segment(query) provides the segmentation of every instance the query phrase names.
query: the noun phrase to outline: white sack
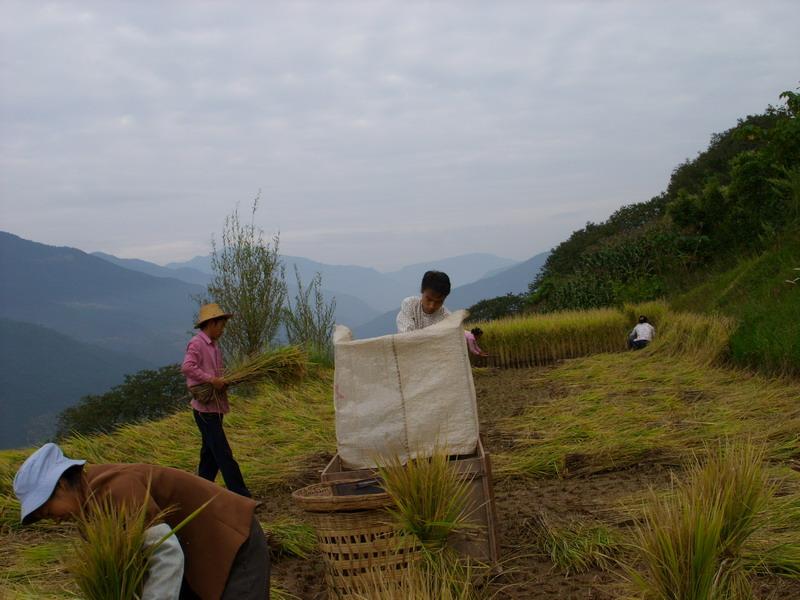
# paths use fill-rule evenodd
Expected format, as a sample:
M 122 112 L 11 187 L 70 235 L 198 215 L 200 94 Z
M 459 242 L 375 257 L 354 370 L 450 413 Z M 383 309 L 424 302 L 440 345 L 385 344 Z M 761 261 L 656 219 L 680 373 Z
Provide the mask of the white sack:
M 476 450 L 479 430 L 475 391 L 462 323 L 467 311 L 457 311 L 443 321 L 422 330 L 362 340 L 353 340 L 351 331 L 346 327 L 337 325 L 333 337 L 335 352 L 335 402 L 338 452 L 346 468 L 353 469 L 375 467 L 375 459 L 397 454 L 404 461 L 417 456 L 430 456 L 435 446 L 446 447 L 449 454 L 470 454 Z

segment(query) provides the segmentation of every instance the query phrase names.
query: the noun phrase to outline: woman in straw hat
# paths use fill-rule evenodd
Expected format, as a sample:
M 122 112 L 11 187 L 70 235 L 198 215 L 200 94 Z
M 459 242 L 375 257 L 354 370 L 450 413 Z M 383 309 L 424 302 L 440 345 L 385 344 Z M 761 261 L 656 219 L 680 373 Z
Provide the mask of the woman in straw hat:
M 108 499 L 113 507 L 145 507 L 148 520 L 154 524 L 146 531 L 145 546 L 156 544 L 200 507 L 201 511 L 181 529 L 156 548 L 150 560 L 141 596 L 141 600 L 218 599 L 263 600 L 269 597 L 270 560 L 268 544 L 255 514 L 256 502 L 221 488 L 199 477 L 176 469 L 145 464 L 108 464 L 86 465 L 86 461 L 66 458 L 57 444 L 48 443 L 29 456 L 19 469 L 14 479 L 13 489 L 20 502 L 22 525 L 41 519 L 64 520 L 74 519 L 83 513 L 91 514 L 94 500 Z
M 222 335 L 228 320 L 233 315 L 223 311 L 217 303 L 201 305 L 195 327 L 201 331 L 189 341 L 181 369 L 186 378 L 188 389 L 201 384 L 211 384 L 216 392 L 209 398 L 193 393 L 191 402 L 194 418 L 202 437 L 198 475 L 213 482 L 220 471 L 228 489 L 243 496 L 252 496 L 244 482 L 240 468 L 234 457 L 223 428 L 223 417 L 230 411 L 223 374 L 223 357 L 217 342 Z

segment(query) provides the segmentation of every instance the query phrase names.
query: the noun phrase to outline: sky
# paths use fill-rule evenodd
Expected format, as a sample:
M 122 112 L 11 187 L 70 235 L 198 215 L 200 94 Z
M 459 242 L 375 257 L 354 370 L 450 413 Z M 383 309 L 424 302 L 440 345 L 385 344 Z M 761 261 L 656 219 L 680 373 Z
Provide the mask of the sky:
M 212 236 L 219 237 L 225 217 L 238 206 L 244 213 L 260 193 L 256 222 L 268 234 L 280 231 L 281 252 L 333 264 L 357 264 L 384 269 L 471 252 L 486 252 L 521 260 L 555 246 L 588 221 L 600 221 L 625 204 L 647 200 L 663 191 L 673 168 L 706 147 L 712 133 L 731 128 L 737 119 L 779 103 L 779 92 L 800 86 L 800 1 L 650 2 L 469 2 L 178 2 L 14 2 L 0 0 L 0 229 L 41 242 L 166 263 L 208 253 Z

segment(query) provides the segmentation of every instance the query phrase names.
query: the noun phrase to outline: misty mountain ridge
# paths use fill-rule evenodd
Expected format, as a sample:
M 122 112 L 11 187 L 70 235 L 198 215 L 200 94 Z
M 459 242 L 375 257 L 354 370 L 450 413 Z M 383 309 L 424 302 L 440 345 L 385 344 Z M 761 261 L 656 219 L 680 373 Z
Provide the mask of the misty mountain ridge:
M 422 276 L 426 270 L 439 270 L 447 272 L 455 287 L 481 280 L 489 273 L 493 273 L 513 267 L 518 261 L 485 253 L 471 253 L 452 257 L 413 264 L 394 271 L 382 272 L 370 267 L 350 265 L 334 265 L 322 263 L 307 258 L 287 255 L 282 257 L 287 273 L 287 281 L 294 282 L 294 268 L 297 267 L 304 285 L 318 272 L 322 274 L 324 288 L 336 293 L 342 293 L 357 297 L 375 309 L 377 313 L 388 310 L 397 305 L 398 299 L 418 292 Z M 211 273 L 211 256 L 197 256 L 187 261 L 169 263 L 163 268 L 177 270 L 186 268 Z

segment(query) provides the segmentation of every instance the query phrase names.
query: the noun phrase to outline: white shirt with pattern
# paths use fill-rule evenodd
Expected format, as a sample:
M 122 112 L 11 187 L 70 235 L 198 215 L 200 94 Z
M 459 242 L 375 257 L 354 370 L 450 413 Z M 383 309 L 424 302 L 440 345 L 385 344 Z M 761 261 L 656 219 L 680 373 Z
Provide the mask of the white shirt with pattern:
M 397 329 L 398 333 L 403 333 L 425 328 L 441 321 L 450 315 L 450 311 L 443 306 L 433 313 L 428 315 L 422 308 L 420 296 L 413 296 L 404 299 L 401 304 L 401 308 L 396 319 Z

